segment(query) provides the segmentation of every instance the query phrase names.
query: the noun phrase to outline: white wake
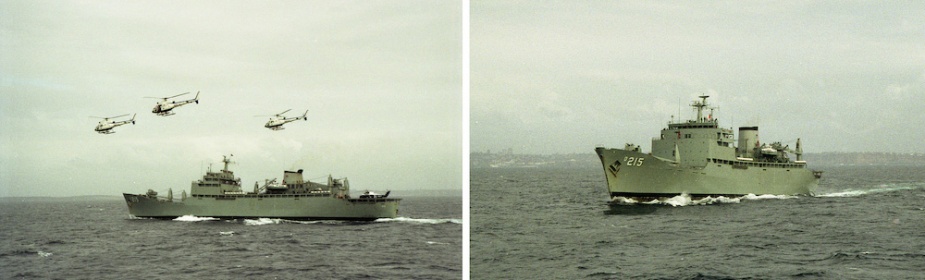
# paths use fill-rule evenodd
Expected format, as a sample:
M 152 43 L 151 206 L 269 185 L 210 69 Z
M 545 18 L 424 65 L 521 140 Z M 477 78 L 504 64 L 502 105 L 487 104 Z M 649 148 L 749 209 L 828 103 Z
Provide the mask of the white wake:
M 374 221 L 377 222 L 402 222 L 407 223 L 428 224 L 438 224 L 449 223 L 462 224 L 462 219 L 430 219 L 416 218 L 398 217 L 396 218 L 381 218 Z
M 630 205 L 636 204 L 655 205 L 670 205 L 676 207 L 683 206 L 706 205 L 726 203 L 740 203 L 741 201 L 756 200 L 783 199 L 797 198 L 799 196 L 783 195 L 775 195 L 765 194 L 761 195 L 749 194 L 737 197 L 728 197 L 722 196 L 714 197 L 710 196 L 699 199 L 693 199 L 688 193 L 683 193 L 674 197 L 654 199 L 649 201 L 638 201 L 632 198 L 620 197 L 613 198 L 612 203 Z
M 861 196 L 869 194 L 891 192 L 895 191 L 910 190 L 916 189 L 925 188 L 925 184 L 921 183 L 907 183 L 903 184 L 884 184 L 880 185 L 875 188 L 871 189 L 850 189 L 832 193 L 827 193 L 815 195 L 818 197 L 854 197 Z
M 208 217 L 201 217 L 190 215 L 186 215 L 173 219 L 174 221 L 193 222 L 208 221 L 219 220 L 218 218 Z
M 243 222 L 244 225 L 253 226 L 267 225 L 286 224 L 307 224 L 330 223 L 339 223 L 343 221 L 335 220 L 308 220 L 304 221 L 296 220 L 291 220 L 276 218 L 258 218 L 256 219 L 244 219 Z

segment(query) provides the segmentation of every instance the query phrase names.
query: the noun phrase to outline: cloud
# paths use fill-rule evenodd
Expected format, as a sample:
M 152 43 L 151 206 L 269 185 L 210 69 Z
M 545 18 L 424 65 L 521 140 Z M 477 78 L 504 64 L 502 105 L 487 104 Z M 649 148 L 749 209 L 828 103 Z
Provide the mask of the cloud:
M 3 140 L 0 150 L 0 196 L 45 195 L 117 194 L 147 190 L 184 189 L 224 155 L 233 154 L 238 164 L 232 167 L 245 182 L 279 175 L 283 169 L 302 168 L 318 174 L 350 177 L 354 184 L 395 190 L 434 189 L 461 189 L 461 8 L 459 3 L 426 1 L 350 2 L 305 1 L 260 3 L 228 2 L 138 2 L 4 2 L 0 11 L 0 45 L 5 55 L 0 56 L 0 110 Z M 174 116 L 160 117 L 150 113 L 158 99 L 145 99 L 201 91 L 200 102 L 177 108 Z M 136 124 L 117 127 L 114 135 L 99 135 L 92 130 L 98 120 L 88 116 L 112 116 L 137 112 Z M 289 123 L 283 131 L 271 131 L 263 127 L 268 115 L 291 109 L 289 115 L 309 109 L 308 120 Z M 47 178 L 40 184 L 33 178 Z
M 925 67 L 925 21 L 912 11 L 923 8 L 921 4 L 884 5 L 875 3 L 687 3 L 546 1 L 542 3 L 473 1 L 471 15 L 472 151 L 514 148 L 516 152 L 539 153 L 587 152 L 596 144 L 619 146 L 628 141 L 645 146 L 674 114 L 688 119 L 692 113 L 687 104 L 701 94 L 709 95 L 723 126 L 761 125 L 764 136 L 788 139 L 802 137 L 808 152 L 851 151 L 925 152 L 902 137 L 891 138 L 892 143 L 883 143 L 883 136 L 902 131 L 911 123 L 922 122 L 922 103 L 912 96 L 922 92 L 918 79 Z M 925 138 L 915 131 L 912 138 Z M 555 92 L 554 102 L 547 98 Z M 546 118 L 519 116 L 556 116 Z

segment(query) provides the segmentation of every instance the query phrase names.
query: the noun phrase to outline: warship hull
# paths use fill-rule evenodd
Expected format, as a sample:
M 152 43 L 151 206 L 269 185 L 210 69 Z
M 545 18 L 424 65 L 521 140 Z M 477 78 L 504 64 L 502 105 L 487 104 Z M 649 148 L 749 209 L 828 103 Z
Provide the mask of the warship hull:
M 289 194 L 279 195 L 253 194 L 229 195 L 196 195 L 177 201 L 145 195 L 123 193 L 124 197 L 128 206 L 130 214 L 136 217 L 145 218 L 172 219 L 187 215 L 225 219 L 252 218 L 275 218 L 295 220 L 357 220 L 370 221 L 382 218 L 396 218 L 400 199 L 390 198 L 339 198 L 332 194 L 314 195 L 293 195 Z
M 818 184 L 818 173 L 806 168 L 804 164 L 764 163 L 713 159 L 705 158 L 706 164 L 702 166 L 682 166 L 673 161 L 636 151 L 598 147 L 596 151 L 603 165 L 609 192 L 611 197 L 650 198 L 669 197 L 684 193 L 694 197 L 713 196 L 740 196 L 750 194 L 761 195 L 765 194 L 778 195 L 812 195 Z

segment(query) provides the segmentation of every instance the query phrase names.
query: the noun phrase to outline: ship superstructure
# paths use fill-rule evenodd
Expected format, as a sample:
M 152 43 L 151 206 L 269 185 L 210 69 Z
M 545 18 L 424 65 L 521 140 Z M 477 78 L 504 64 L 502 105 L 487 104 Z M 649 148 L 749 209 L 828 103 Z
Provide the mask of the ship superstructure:
M 680 122 L 670 122 L 667 127 L 662 129 L 659 136 L 652 139 L 652 149 L 650 153 L 643 153 L 638 145 L 627 144 L 621 149 L 598 147 L 595 150 L 602 162 L 611 197 L 648 198 L 669 197 L 684 193 L 694 196 L 738 196 L 750 194 L 799 195 L 811 195 L 822 173 L 809 169 L 802 157 L 802 142 L 797 138 L 794 150 L 779 142 L 761 143 L 758 138 L 758 126 L 739 127 L 737 142 L 732 128 L 721 128 L 707 103 L 708 96 L 700 96 L 701 100 L 694 101 L 691 105 L 696 112 L 696 119 Z M 795 154 L 795 159 L 791 160 L 788 153 Z
M 323 219 L 350 220 L 374 220 L 380 218 L 393 218 L 397 216 L 400 198 L 390 198 L 386 195 L 362 195 L 358 198 L 351 197 L 347 178 L 335 179 L 329 175 L 326 183 L 319 183 L 303 180 L 303 170 L 293 171 L 284 171 L 283 181 L 266 180 L 261 187 L 256 181 L 252 192 L 244 191 L 240 181 L 228 167 L 231 162 L 230 157 L 223 157 L 224 168 L 218 172 L 209 171 L 199 180 L 192 182 L 190 197 L 184 191 L 178 202 L 173 197 L 172 190 L 168 190 L 168 197 L 159 197 L 156 191 L 150 190 L 145 194 L 123 194 L 128 206 L 130 214 L 137 217 L 170 219 L 187 215 L 227 219 L 244 218 L 277 218 L 302 220 Z

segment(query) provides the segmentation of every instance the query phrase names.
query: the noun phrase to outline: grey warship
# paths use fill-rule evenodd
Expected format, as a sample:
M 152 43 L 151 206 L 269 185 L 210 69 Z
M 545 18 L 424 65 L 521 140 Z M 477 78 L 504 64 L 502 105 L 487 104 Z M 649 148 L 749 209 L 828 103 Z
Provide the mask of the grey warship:
M 667 128 L 663 128 L 659 136 L 652 139 L 652 149 L 650 153 L 641 152 L 640 146 L 628 143 L 621 149 L 598 147 L 595 150 L 602 163 L 611 199 L 616 202 L 621 198 L 648 200 L 671 197 L 685 193 L 693 197 L 721 196 L 732 197 L 748 195 L 812 195 L 823 172 L 809 169 L 802 157 L 802 146 L 799 137 L 793 150 L 779 142 L 761 143 L 758 138 L 758 126 L 739 127 L 738 141 L 735 145 L 733 130 L 719 127 L 717 119 L 713 118 L 712 108 L 707 105 L 707 96 L 699 96 L 702 100 L 695 100 L 691 105 L 696 112 L 696 119 L 685 121 L 669 122 Z M 787 153 L 795 154 L 795 160 L 791 160 Z M 708 115 L 704 115 L 705 108 L 712 110 Z
M 282 182 L 267 179 L 262 187 L 256 183 L 252 192 L 242 191 L 241 178 L 236 178 L 228 166 L 231 161 L 227 156 L 223 158 L 224 168 L 218 172 L 207 171 L 202 179 L 192 182 L 190 197 L 184 191 L 178 200 L 174 198 L 171 189 L 165 198 L 158 196 L 157 192 L 149 189 L 146 194 L 135 194 L 123 193 L 130 215 L 141 218 L 172 219 L 187 215 L 225 219 L 252 218 L 276 218 L 294 220 L 355 220 L 370 221 L 382 218 L 396 218 L 401 198 L 388 198 L 389 192 L 379 195 L 368 191 L 356 198 L 350 196 L 349 183 L 347 179 L 334 179 L 329 174 L 327 183 L 319 183 L 303 180 L 302 171 L 285 171 Z

